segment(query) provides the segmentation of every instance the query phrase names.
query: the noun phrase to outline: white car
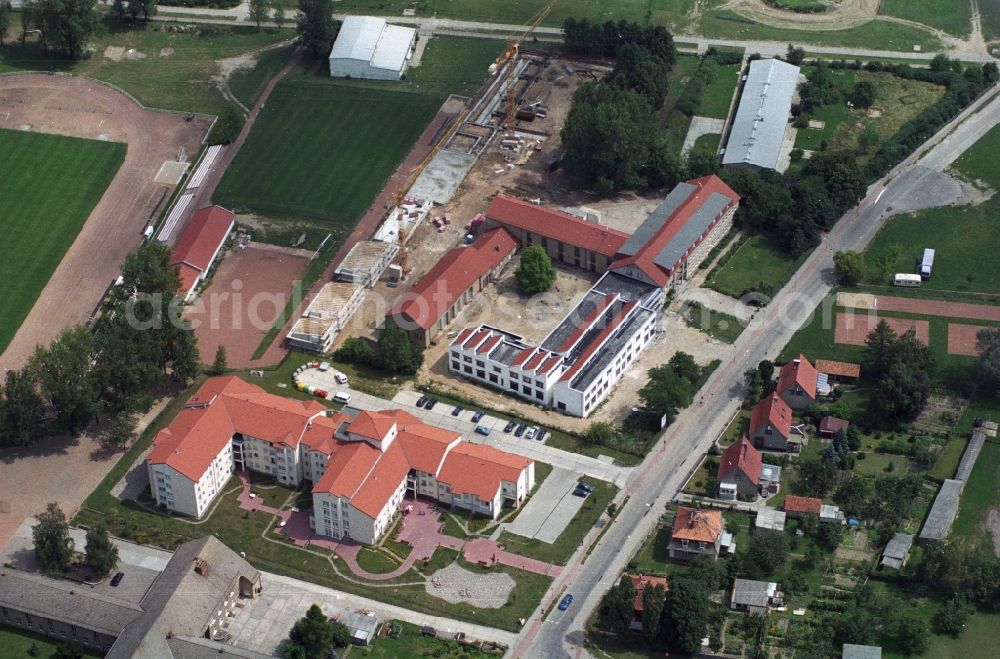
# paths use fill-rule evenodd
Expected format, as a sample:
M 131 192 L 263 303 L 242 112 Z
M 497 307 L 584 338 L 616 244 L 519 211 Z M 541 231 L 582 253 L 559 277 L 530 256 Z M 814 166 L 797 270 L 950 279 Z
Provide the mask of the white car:
M 540 429 L 536 426 L 530 426 L 525 433 L 525 438 L 530 440 L 534 438 Z
M 338 372 L 334 377 L 335 381 L 339 384 L 348 384 L 348 379 L 346 375 Z

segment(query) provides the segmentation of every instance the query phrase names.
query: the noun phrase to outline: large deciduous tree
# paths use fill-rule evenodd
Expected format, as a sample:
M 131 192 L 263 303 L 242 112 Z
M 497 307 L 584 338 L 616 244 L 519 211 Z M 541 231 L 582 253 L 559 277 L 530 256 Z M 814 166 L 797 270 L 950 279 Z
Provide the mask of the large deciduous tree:
M 661 636 L 672 650 L 689 655 L 695 655 L 701 648 L 701 640 L 705 634 L 709 618 L 709 605 L 708 594 L 704 586 L 690 577 L 681 577 L 670 582 L 670 590 L 663 612 L 661 627 Z
M 30 362 L 30 367 L 38 381 L 42 394 L 56 413 L 55 425 L 57 430 L 74 433 L 80 430 L 89 423 L 100 408 L 99 394 L 100 389 L 92 367 L 92 334 L 86 327 L 79 325 L 63 331 L 48 347 L 38 346 Z
M 303 44 L 314 58 L 318 59 L 326 55 L 330 50 L 337 34 L 337 24 L 333 17 L 333 7 L 332 0 L 298 0 L 297 29 L 302 39 Z
M 636 91 L 646 99 L 654 110 L 660 109 L 667 95 L 669 67 L 665 66 L 662 60 L 653 56 L 649 51 L 638 45 L 628 44 L 619 48 L 615 67 L 605 80 L 610 83 L 619 87 Z
M 317 604 L 313 604 L 308 610 L 304 617 L 295 622 L 289 634 L 289 638 L 282 650 L 285 658 L 325 659 L 335 647 L 342 647 L 347 645 L 350 640 L 350 634 L 346 627 L 341 623 L 329 620 Z
M 864 260 L 862 255 L 855 251 L 839 251 L 834 254 L 833 261 L 835 270 L 837 277 L 841 284 L 852 287 L 857 286 L 860 282 L 864 274 Z
M 601 612 L 602 627 L 618 635 L 626 633 L 633 618 L 636 591 L 631 579 L 628 575 L 622 575 L 618 583 L 610 589 L 604 600 Z
M 40 37 L 43 45 L 61 50 L 69 59 L 79 59 L 84 53 L 87 40 L 96 33 L 100 25 L 101 17 L 100 13 L 96 8 L 96 0 L 36 0 L 32 12 L 34 21 L 40 31 Z
M 90 529 L 86 532 L 85 563 L 94 573 L 100 576 L 108 574 L 118 565 L 119 559 L 118 547 L 112 540 L 106 527 L 102 523 Z
M 557 274 L 549 256 L 542 245 L 531 245 L 524 248 L 521 253 L 519 265 L 514 275 L 519 288 L 523 293 L 530 295 L 548 290 L 555 282 Z
M 980 329 L 977 333 L 977 351 L 979 355 L 977 366 L 983 384 L 995 393 L 1000 393 L 1000 328 Z
M 49 503 L 45 511 L 37 517 L 38 524 L 32 527 L 32 532 L 35 556 L 39 564 L 45 572 L 52 574 L 61 574 L 70 564 L 74 549 L 74 543 L 69 534 L 68 524 L 64 513 L 56 503 Z

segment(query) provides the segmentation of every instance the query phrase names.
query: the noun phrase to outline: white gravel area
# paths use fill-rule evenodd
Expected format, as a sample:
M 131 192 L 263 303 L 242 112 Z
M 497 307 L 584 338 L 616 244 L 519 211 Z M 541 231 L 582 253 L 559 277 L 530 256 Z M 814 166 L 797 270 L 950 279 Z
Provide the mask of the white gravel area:
M 505 573 L 479 574 L 468 570 L 457 564 L 453 564 L 434 573 L 425 586 L 428 593 L 452 603 L 466 603 L 479 608 L 499 608 L 505 605 L 516 583 L 510 575 Z

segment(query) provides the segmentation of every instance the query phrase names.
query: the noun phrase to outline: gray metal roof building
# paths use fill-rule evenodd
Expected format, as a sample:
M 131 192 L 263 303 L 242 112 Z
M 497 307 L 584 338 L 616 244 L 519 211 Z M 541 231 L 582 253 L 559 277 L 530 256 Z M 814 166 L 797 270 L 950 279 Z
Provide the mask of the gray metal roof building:
M 409 60 L 416 35 L 415 29 L 387 24 L 386 19 L 364 16 L 347 16 L 344 21 L 329 55 L 330 77 L 345 77 L 387 80 L 399 80 Z
M 949 479 L 944 481 L 937 495 L 920 532 L 919 536 L 920 542 L 935 541 L 943 541 L 949 533 L 958 511 L 961 493 L 964 485 L 963 481 Z
M 914 538 L 912 534 L 900 533 L 895 534 L 886 547 L 879 565 L 899 569 L 906 563 Z
M 848 644 L 845 643 L 842 648 L 842 659 L 881 659 L 882 654 L 881 647 L 864 645 Z
M 787 126 L 793 98 L 798 83 L 799 67 L 774 59 L 761 59 L 751 62 L 735 117 L 732 124 L 722 163 L 729 166 L 747 166 L 762 169 L 773 169 L 777 167 L 782 143 Z

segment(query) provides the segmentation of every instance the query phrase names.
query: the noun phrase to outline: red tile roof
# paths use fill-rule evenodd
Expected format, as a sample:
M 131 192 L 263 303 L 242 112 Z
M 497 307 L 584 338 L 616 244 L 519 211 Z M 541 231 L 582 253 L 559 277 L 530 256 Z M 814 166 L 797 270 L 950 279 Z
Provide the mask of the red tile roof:
M 437 477 L 437 481 L 449 484 L 455 494 L 473 494 L 485 501 L 492 501 L 501 487 L 501 481 L 516 482 L 523 471 L 533 462 L 529 459 L 502 451 L 493 447 L 462 442 L 448 452 L 443 465 Z
M 452 341 L 451 345 L 461 347 L 465 342 L 472 334 L 475 330 L 475 328 L 466 328 L 461 331 L 456 338 Z
M 663 587 L 665 592 L 669 592 L 669 588 L 668 583 L 665 578 L 652 576 L 636 575 L 629 575 L 636 593 L 634 604 L 634 609 L 636 613 L 644 611 L 643 597 L 643 593 L 646 587 L 659 585 Z
M 590 328 L 593 324 L 603 313 L 618 297 L 616 294 L 607 294 L 599 301 L 595 307 L 582 321 L 558 348 L 557 351 L 563 353 L 569 352 L 573 346 Z
M 850 422 L 844 419 L 832 416 L 826 416 L 821 419 L 819 429 L 820 433 L 836 434 L 837 431 L 842 429 L 846 431 L 850 425 Z
M 564 212 L 545 208 L 514 197 L 499 194 L 492 201 L 486 212 L 487 219 L 502 225 L 526 231 L 574 246 L 582 248 L 612 258 L 628 239 L 628 234 L 597 224 L 589 222 Z
M 836 376 L 854 378 L 860 378 L 861 370 L 860 364 L 831 360 L 816 359 L 815 367 L 818 372 Z
M 671 536 L 671 540 L 683 540 L 713 543 L 719 538 L 724 529 L 724 522 L 721 511 L 715 510 L 698 510 L 685 507 L 678 507 L 675 517 Z
M 234 224 L 234 213 L 218 206 L 210 206 L 196 211 L 171 252 L 171 263 L 177 265 L 186 264 L 198 273 L 207 271 L 211 265 L 211 259 L 226 239 Z M 183 268 L 181 272 L 182 280 L 186 283 L 190 278 L 192 286 L 197 274 L 191 280 L 191 272 L 185 273 Z
M 360 435 L 364 437 L 381 441 L 385 439 L 395 425 L 395 421 L 391 416 L 377 412 L 361 411 L 350 424 L 347 429 L 348 432 Z
M 476 281 L 497 266 L 516 249 L 517 243 L 506 230 L 499 228 L 484 233 L 471 245 L 450 250 L 393 306 L 388 316 L 403 315 L 418 326 L 426 330 L 431 328 Z
M 639 250 L 634 255 L 615 260 L 611 265 L 612 269 L 633 265 L 649 276 L 651 280 L 661 287 L 668 283 L 670 273 L 676 263 L 665 269 L 654 261 L 712 194 L 717 193 L 729 198 L 732 203 L 738 203 L 741 197 L 716 175 L 710 175 L 687 182 L 695 187 L 692 192 Z
M 803 389 L 810 398 L 815 398 L 818 373 L 816 369 L 803 354 L 799 354 L 796 358 L 783 365 L 780 370 L 776 391 L 779 395 L 796 383 Z
M 786 438 L 791 434 L 792 418 L 792 410 L 776 392 L 758 402 L 752 409 L 749 430 L 752 435 L 769 422 L 778 432 L 781 436 Z
M 788 495 L 783 503 L 783 507 L 786 512 L 811 513 L 819 515 L 821 510 L 822 500 L 817 498 Z
M 728 447 L 722 454 L 717 478 L 720 480 L 739 469 L 749 480 L 755 484 L 759 482 L 762 463 L 761 453 L 750 443 L 746 437 L 741 437 L 739 441 Z
M 502 336 L 498 334 L 499 335 L 494 336 L 477 349 L 477 354 L 487 354 L 502 340 Z

